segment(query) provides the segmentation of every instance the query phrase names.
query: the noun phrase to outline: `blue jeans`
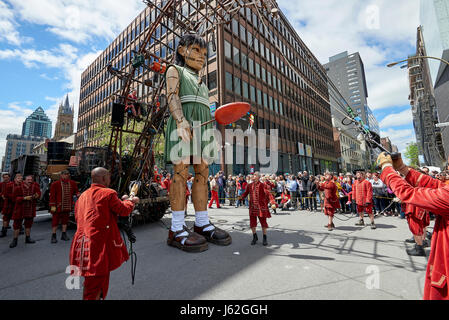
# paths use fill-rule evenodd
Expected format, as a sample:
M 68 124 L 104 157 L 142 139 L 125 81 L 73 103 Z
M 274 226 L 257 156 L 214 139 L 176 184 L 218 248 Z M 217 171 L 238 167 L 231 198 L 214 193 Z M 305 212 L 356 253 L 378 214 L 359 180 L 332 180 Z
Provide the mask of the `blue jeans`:
M 246 190 L 238 190 L 238 195 L 239 197 L 243 195 L 244 194 Z M 245 206 L 249 206 L 249 204 L 248 199 L 245 199 Z M 239 207 L 240 205 L 240 200 L 237 200 L 236 207 Z

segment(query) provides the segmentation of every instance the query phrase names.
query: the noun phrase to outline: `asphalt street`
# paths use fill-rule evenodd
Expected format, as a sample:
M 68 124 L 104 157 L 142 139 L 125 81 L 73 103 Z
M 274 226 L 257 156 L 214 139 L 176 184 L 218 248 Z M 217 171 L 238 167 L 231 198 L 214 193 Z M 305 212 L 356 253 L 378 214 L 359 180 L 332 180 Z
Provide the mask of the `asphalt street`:
M 210 209 L 211 222 L 231 233 L 234 242 L 228 247 L 220 247 L 210 244 L 208 250 L 199 254 L 185 253 L 168 246 L 166 242 L 171 216 L 167 215 L 158 223 L 137 226 L 134 230 L 138 240 L 134 247 L 138 257 L 135 285 L 131 285 L 131 271 L 129 262 L 111 274 L 110 289 L 108 299 L 127 300 L 140 299 L 217 300 L 325 299 L 420 300 L 422 296 L 427 259 L 423 257 L 409 257 L 404 250 L 410 246 L 403 241 L 411 236 L 406 221 L 395 217 L 380 217 L 376 219 L 378 230 L 354 226 L 357 219 L 347 215 L 337 215 L 336 230 L 329 232 L 323 227 L 327 222 L 324 214 L 301 211 L 280 213 L 269 220 L 268 247 L 263 247 L 261 241 L 255 246 L 251 246 L 248 210 L 226 207 L 222 209 Z M 0 299 L 53 299 L 78 300 L 82 298 L 82 290 L 69 290 L 66 286 L 70 242 L 61 242 L 58 230 L 58 244 L 51 244 L 51 216 L 44 212 L 39 212 L 31 236 L 38 242 L 34 245 L 24 244 L 24 236 L 20 236 L 18 248 L 9 249 L 12 231 L 8 229 L 8 237 L 0 240 Z M 188 227 L 194 226 L 193 207 L 189 205 Z M 69 236 L 73 238 L 74 230 L 69 230 Z M 262 232 L 258 229 L 260 240 Z

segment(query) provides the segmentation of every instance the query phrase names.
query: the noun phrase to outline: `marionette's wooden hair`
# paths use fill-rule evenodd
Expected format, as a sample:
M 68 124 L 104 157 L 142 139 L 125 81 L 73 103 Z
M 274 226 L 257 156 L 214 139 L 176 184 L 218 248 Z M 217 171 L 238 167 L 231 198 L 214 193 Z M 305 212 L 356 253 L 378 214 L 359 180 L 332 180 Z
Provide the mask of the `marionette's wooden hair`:
M 181 39 L 176 50 L 176 57 L 175 64 L 184 67 L 185 65 L 185 60 L 183 56 L 178 52 L 178 48 L 181 46 L 187 47 L 195 44 L 201 46 L 199 47 L 204 48 L 208 47 L 206 42 L 203 38 L 196 34 L 185 34 Z

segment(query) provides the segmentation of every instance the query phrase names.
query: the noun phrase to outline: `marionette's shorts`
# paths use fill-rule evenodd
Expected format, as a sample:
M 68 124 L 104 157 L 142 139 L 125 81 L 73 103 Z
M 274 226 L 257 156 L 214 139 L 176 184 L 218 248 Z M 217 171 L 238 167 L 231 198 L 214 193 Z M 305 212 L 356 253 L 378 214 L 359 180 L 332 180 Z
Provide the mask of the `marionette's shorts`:
M 359 214 L 362 213 L 366 213 L 370 215 L 374 214 L 373 213 L 373 205 L 367 206 L 363 206 L 357 205 L 357 211 Z
M 326 216 L 334 217 L 335 213 L 335 209 L 333 208 L 326 208 L 325 206 L 324 212 Z
M 31 228 L 33 224 L 34 218 L 26 218 L 24 219 L 15 219 L 13 225 L 13 229 L 16 230 L 21 230 L 22 225 L 24 224 L 26 230 Z
M 257 218 L 258 218 L 262 227 L 262 228 L 267 229 L 269 228 L 267 221 L 267 218 L 260 217 L 254 216 L 250 216 L 250 228 L 256 228 L 257 226 Z
M 58 224 L 67 225 L 69 221 L 69 219 L 70 213 L 66 212 L 68 213 L 53 213 L 52 222 L 52 227 L 57 227 L 60 225 Z
M 98 297 L 103 300 L 106 299 L 107 293 L 108 293 L 110 274 L 103 276 L 86 276 L 84 282 L 83 300 L 97 300 Z

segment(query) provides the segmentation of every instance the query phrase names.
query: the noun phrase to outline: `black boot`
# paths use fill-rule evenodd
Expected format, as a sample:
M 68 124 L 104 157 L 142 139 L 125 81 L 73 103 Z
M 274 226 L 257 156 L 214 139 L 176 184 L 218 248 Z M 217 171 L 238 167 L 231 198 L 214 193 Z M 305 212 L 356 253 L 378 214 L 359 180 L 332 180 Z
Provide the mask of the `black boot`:
M 433 234 L 429 232 L 428 231 L 426 236 L 428 240 L 431 240 L 433 235 Z
M 52 233 L 51 243 L 54 244 L 58 242 L 57 240 L 56 233 L 54 233 L 53 235 Z
M 61 240 L 65 241 L 69 241 L 71 239 L 67 236 L 66 232 L 63 232 L 61 236 Z
M 37 243 L 33 240 L 32 240 L 30 236 L 26 236 L 26 238 L 25 243 L 28 244 L 34 244 Z
M 363 219 L 360 219 L 358 223 L 354 224 L 357 226 L 365 226 L 364 221 Z
M 256 232 L 254 235 L 253 233 L 253 241 L 252 239 L 251 245 L 254 245 L 252 246 L 256 245 L 256 244 L 258 240 L 258 237 Z
M 0 233 L 0 238 L 3 238 L 7 236 L 7 228 L 3 227 L 2 227 L 2 229 Z
M 14 238 L 9 247 L 11 248 L 15 248 L 16 247 L 18 243 L 18 239 L 16 238 Z
M 426 256 L 424 249 L 424 247 L 417 244 L 416 244 L 414 248 L 406 250 L 407 254 L 410 256 Z
M 413 237 L 404 241 L 407 243 L 415 243 L 415 238 Z
M 267 235 L 263 235 L 263 246 L 268 246 L 267 237 Z

